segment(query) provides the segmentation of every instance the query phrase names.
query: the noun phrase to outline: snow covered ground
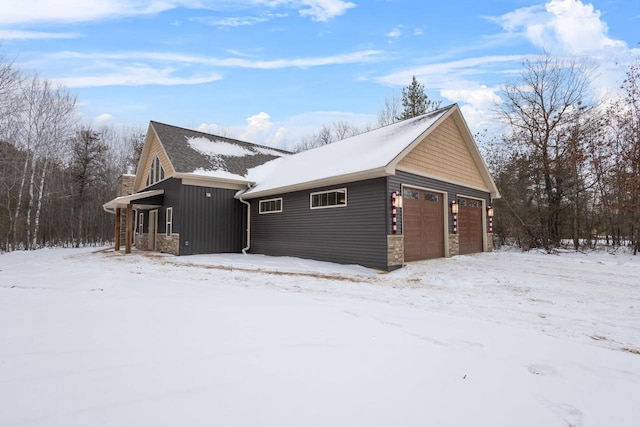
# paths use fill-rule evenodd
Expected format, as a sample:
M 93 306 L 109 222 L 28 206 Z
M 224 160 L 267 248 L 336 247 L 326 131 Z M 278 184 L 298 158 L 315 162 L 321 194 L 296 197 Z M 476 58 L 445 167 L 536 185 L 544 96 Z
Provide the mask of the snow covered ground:
M 389 275 L 360 267 L 254 255 L 215 255 L 179 257 L 139 253 L 127 256 L 110 251 L 52 249 L 0 255 L 0 426 L 640 426 L 640 257 L 599 253 L 563 253 L 554 255 L 503 251 L 414 263 Z

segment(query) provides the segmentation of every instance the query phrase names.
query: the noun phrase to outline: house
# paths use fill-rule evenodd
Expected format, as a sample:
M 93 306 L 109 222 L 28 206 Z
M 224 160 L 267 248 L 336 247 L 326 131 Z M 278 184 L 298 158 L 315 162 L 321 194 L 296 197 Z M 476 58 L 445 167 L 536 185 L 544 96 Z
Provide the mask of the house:
M 491 203 L 499 194 L 458 106 L 454 104 L 420 116 L 357 135 L 338 142 L 295 154 L 231 139 L 151 122 L 133 185 L 133 194 L 119 197 L 103 205 L 106 211 L 117 213 L 127 211 L 127 244 L 135 240 L 136 247 L 182 255 L 202 253 L 244 252 L 297 257 L 360 265 L 386 270 L 401 267 L 405 262 L 492 250 Z

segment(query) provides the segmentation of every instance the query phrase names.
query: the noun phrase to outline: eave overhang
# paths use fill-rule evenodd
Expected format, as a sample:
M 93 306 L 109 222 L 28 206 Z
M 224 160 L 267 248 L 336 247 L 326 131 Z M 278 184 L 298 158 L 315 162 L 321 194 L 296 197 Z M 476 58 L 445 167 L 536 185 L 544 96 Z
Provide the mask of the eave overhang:
M 106 212 L 114 214 L 116 208 L 125 208 L 130 204 L 139 209 L 147 209 L 161 206 L 161 203 L 158 203 L 154 200 L 141 200 L 163 195 L 164 193 L 164 189 L 159 189 L 157 190 L 150 190 L 132 194 L 130 195 L 118 197 L 104 204 L 103 203 L 103 208 Z
M 274 195 L 279 194 L 288 193 L 341 184 L 392 175 L 396 172 L 386 167 L 381 167 L 375 169 L 336 176 L 284 186 L 261 190 L 258 188 L 255 190 L 250 189 L 239 194 L 245 200 Z

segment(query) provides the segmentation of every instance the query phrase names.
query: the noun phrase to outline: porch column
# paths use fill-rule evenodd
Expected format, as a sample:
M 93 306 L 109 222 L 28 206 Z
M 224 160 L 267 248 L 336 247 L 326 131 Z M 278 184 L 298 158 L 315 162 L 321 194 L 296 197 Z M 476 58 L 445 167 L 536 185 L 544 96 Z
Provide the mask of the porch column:
M 115 248 L 114 246 L 115 251 L 119 251 L 120 249 L 120 244 L 121 222 L 121 209 L 116 207 L 115 212 Z
M 127 206 L 125 224 L 126 222 L 126 238 L 125 253 L 130 255 L 131 251 L 131 243 L 133 232 L 132 210 L 132 205 L 130 202 Z

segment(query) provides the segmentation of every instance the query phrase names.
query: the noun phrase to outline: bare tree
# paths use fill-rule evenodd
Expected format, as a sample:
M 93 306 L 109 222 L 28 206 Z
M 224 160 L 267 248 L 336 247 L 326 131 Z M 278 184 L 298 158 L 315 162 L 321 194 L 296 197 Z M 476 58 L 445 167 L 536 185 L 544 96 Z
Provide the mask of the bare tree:
M 588 120 L 593 117 L 589 113 L 593 106 L 590 102 L 589 77 L 593 70 L 591 64 L 553 58 L 547 54 L 537 59 L 524 61 L 524 69 L 519 78 L 503 86 L 503 98 L 500 113 L 511 129 L 507 140 L 509 147 L 516 156 L 528 165 L 528 173 L 531 178 L 529 194 L 533 197 L 531 207 L 537 214 L 538 226 L 528 225 L 535 235 L 532 244 L 547 247 L 558 244 L 561 237 L 560 227 L 568 192 L 585 185 L 574 181 L 578 179 L 577 173 L 583 166 L 586 129 Z
M 402 99 L 395 95 L 391 95 L 393 96 L 385 98 L 384 103 L 382 109 L 378 112 L 377 117 L 377 123 L 379 127 L 386 126 L 394 123 L 398 121 L 397 117 L 398 118 L 401 114 L 401 109 Z
M 634 249 L 634 255 L 640 251 L 640 60 L 636 60 L 629 68 L 625 78 L 621 85 L 622 96 L 611 104 L 607 111 L 607 123 L 609 127 L 608 140 L 608 161 L 605 167 L 606 176 L 601 180 L 601 188 L 608 225 L 614 242 L 619 245 L 623 243 L 624 237 L 628 238 Z
M 15 219 L 19 218 L 25 184 L 29 186 L 26 196 L 26 203 L 25 236 L 24 243 L 27 248 L 37 246 L 37 241 L 42 205 L 47 174 L 50 163 L 55 157 L 64 155 L 63 146 L 67 142 L 75 120 L 75 111 L 76 99 L 63 87 L 53 87 L 49 81 L 36 75 L 21 85 L 20 92 L 21 109 L 17 115 L 18 130 L 16 134 L 20 146 L 28 153 L 23 169 L 23 173 L 20 186 L 18 203 L 15 213 Z M 15 242 L 15 227 L 13 231 Z
M 361 131 L 356 127 L 345 121 L 336 121 L 329 125 L 324 124 L 317 133 L 305 136 L 295 145 L 293 151 L 298 152 L 305 151 L 314 148 L 332 143 L 361 133 Z
M 107 150 L 106 145 L 101 141 L 100 134 L 88 128 L 82 128 L 77 131 L 75 135 L 71 140 L 71 149 L 72 157 L 69 169 L 74 189 L 74 211 L 76 219 L 77 230 L 75 237 L 75 246 L 79 247 L 81 243 L 85 243 L 83 232 L 85 209 L 90 198 L 90 192 L 96 190 L 96 185 L 99 181 L 104 171 L 105 154 Z

